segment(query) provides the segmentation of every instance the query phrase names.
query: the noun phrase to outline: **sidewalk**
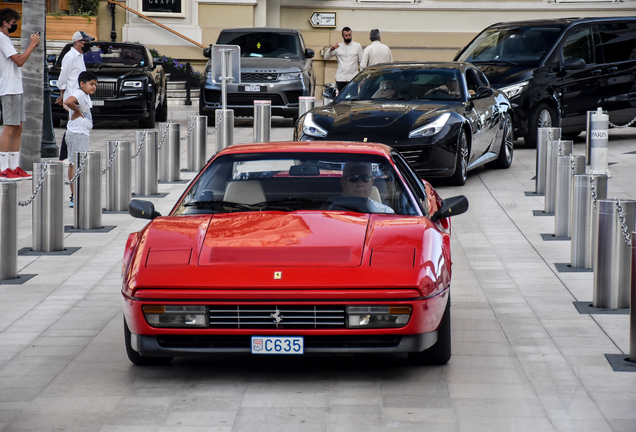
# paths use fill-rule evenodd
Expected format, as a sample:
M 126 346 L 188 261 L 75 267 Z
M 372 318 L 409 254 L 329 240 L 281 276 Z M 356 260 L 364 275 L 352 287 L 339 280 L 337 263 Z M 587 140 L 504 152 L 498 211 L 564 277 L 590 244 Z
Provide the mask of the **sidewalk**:
M 74 232 L 65 234 L 65 248 L 80 248 L 72 254 L 18 255 L 19 276 L 34 275 L 22 284 L 0 282 L 0 431 L 156 432 L 243 431 L 422 431 L 501 432 L 521 431 L 632 432 L 636 431 L 636 372 L 615 372 L 604 354 L 629 354 L 629 314 L 580 314 L 573 302 L 592 302 L 592 272 L 559 272 L 555 264 L 570 262 L 570 241 L 543 241 L 542 233 L 554 233 L 554 217 L 533 216 L 533 210 L 543 210 L 543 197 L 525 195 L 535 189 L 535 150 L 518 147 L 510 170 L 474 170 L 463 187 L 436 186 L 442 198 L 464 193 L 470 201 L 470 211 L 452 220 L 452 321 L 453 357 L 445 367 L 416 368 L 408 366 L 403 356 L 312 356 L 264 359 L 250 356 L 216 356 L 206 360 L 176 359 L 169 367 L 136 367 L 129 362 L 124 349 L 121 304 L 121 260 L 127 236 L 147 224 L 126 214 L 103 213 L 103 225 L 113 227 L 109 232 Z M 610 131 L 610 167 L 609 196 L 636 200 L 636 129 Z M 105 151 L 105 140 L 134 139 L 136 124 L 99 124 L 91 136 L 91 149 Z M 159 196 L 151 198 L 160 213 L 167 214 L 188 183 L 159 183 Z M 31 248 L 31 208 L 19 207 L 18 249 Z M 252 142 L 252 119 L 235 119 L 234 143 Z M 274 119 L 272 141 L 292 139 L 291 120 Z M 184 137 L 188 114 L 196 115 L 196 107 L 171 107 L 170 120 L 179 122 Z M 64 225 L 72 225 L 73 215 L 65 189 Z M 31 181 L 19 182 L 20 201 L 30 197 Z M 574 154 L 584 154 L 584 138 L 576 139 Z M 182 140 L 181 167 L 187 168 L 187 145 Z M 191 180 L 196 173 L 181 170 L 181 180 Z M 208 156 L 214 153 L 215 139 L 209 135 Z M 58 145 L 65 130 L 55 129 Z

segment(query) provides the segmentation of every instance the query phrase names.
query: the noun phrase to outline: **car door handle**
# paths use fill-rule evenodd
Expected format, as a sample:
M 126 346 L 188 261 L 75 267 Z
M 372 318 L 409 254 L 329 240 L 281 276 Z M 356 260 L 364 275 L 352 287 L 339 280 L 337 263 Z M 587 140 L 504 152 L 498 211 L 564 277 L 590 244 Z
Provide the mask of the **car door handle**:
M 608 73 L 618 72 L 616 71 L 618 71 L 618 67 L 611 67 L 609 68 L 608 69 Z
M 593 75 L 600 75 L 602 73 L 601 69 L 596 69 L 589 72 Z

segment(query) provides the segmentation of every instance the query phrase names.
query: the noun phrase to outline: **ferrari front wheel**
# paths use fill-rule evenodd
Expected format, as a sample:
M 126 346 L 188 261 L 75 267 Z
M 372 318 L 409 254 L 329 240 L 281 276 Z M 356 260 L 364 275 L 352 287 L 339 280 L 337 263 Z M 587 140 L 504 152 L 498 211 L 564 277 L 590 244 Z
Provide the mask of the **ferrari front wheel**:
M 173 359 L 172 357 L 153 357 L 141 356 L 138 352 L 133 349 L 131 342 L 131 334 L 124 317 L 124 331 L 126 352 L 129 359 L 133 364 L 140 366 L 151 366 L 166 365 L 170 363 Z
M 441 321 L 437 331 L 438 338 L 436 343 L 431 347 L 421 352 L 414 352 L 408 353 L 408 358 L 410 363 L 416 365 L 444 365 L 451 359 L 451 328 L 450 305 L 450 295 Z

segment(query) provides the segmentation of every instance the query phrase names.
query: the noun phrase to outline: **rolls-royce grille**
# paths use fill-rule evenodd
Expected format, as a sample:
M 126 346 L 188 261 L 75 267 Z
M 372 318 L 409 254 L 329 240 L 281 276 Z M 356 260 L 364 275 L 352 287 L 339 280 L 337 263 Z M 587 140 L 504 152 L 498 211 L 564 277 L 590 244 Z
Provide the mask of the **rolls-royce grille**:
M 278 80 L 278 73 L 241 73 L 241 82 L 274 82 Z
M 215 305 L 209 307 L 209 322 L 210 328 L 271 329 L 329 329 L 345 327 L 345 306 L 337 306 L 287 305 L 283 306 L 269 305 Z
M 93 96 L 93 98 L 114 98 L 117 96 L 116 87 L 116 82 L 98 82 L 96 91 Z

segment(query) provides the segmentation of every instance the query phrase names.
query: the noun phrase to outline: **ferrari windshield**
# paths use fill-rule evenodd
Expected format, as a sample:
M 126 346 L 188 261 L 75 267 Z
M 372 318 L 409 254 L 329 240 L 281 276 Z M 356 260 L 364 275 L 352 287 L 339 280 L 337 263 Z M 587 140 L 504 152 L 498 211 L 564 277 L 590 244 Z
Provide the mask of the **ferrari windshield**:
M 448 101 L 461 99 L 465 95 L 459 70 L 448 68 L 427 69 L 423 68 L 407 68 L 403 69 L 387 68 L 385 69 L 372 69 L 359 73 L 340 93 L 336 102 L 352 101 L 385 100 L 403 100 L 420 99 L 443 100 Z
M 484 30 L 462 53 L 457 60 L 476 63 L 485 62 L 532 63 L 538 62 L 552 46 L 563 29 L 557 26 L 515 26 L 505 28 L 495 27 Z
M 418 214 L 411 198 L 388 160 L 381 156 L 362 154 L 340 153 L 253 153 L 226 155 L 219 157 L 209 166 L 183 198 L 173 214 L 178 215 L 256 211 L 277 211 L 322 210 L 351 211 L 361 213 Z

